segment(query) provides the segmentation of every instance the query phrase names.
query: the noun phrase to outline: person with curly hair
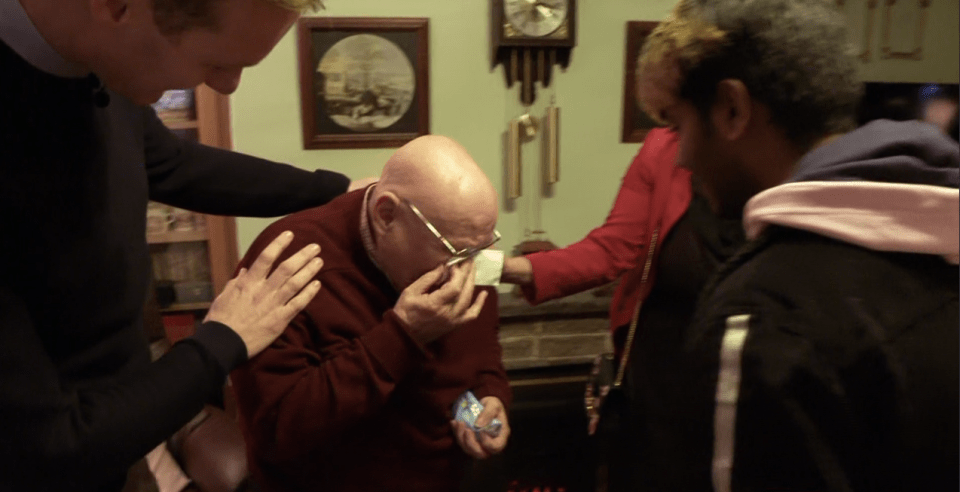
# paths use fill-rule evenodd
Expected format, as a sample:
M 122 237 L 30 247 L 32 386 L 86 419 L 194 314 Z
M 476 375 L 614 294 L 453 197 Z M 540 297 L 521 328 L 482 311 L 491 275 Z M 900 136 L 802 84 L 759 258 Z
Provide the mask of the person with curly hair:
M 638 467 L 642 490 L 706 490 L 877 491 L 945 490 L 956 489 L 960 440 L 960 352 L 958 297 L 960 150 L 941 130 L 924 122 L 879 120 L 855 129 L 855 110 L 861 91 L 855 61 L 846 48 L 845 20 L 832 0 L 681 0 L 672 13 L 652 32 L 641 52 L 637 72 L 640 101 L 648 114 L 669 124 L 679 135 L 678 163 L 700 180 L 713 209 L 723 216 L 742 216 L 748 243 L 721 267 L 702 292 L 691 325 L 671 343 L 657 347 L 671 364 L 655 375 L 667 390 L 647 405 L 650 429 Z

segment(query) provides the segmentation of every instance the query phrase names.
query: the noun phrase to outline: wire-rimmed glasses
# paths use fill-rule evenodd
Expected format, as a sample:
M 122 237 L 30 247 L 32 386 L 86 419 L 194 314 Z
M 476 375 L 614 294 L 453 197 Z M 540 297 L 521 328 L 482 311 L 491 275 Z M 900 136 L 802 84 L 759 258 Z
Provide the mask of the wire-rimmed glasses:
M 478 254 L 483 250 L 489 248 L 501 239 L 500 233 L 495 228 L 493 232 L 493 239 L 488 243 L 482 246 L 457 250 L 437 229 L 422 213 L 414 204 L 406 200 L 404 200 L 415 214 L 424 224 L 444 245 L 453 256 L 445 263 L 445 267 L 451 267 L 472 258 Z

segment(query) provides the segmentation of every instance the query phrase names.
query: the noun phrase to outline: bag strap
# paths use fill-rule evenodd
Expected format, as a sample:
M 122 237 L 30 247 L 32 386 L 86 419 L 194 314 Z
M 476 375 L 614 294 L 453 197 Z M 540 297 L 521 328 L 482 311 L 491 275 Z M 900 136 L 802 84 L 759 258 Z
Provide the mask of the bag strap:
M 643 302 L 643 297 L 638 299 L 626 337 L 625 344 L 615 379 L 612 386 L 618 389 L 622 384 L 623 379 L 635 336 L 639 315 Z M 641 296 L 643 286 L 646 284 L 652 264 L 653 258 L 659 235 L 659 227 L 652 232 L 647 256 L 640 282 Z

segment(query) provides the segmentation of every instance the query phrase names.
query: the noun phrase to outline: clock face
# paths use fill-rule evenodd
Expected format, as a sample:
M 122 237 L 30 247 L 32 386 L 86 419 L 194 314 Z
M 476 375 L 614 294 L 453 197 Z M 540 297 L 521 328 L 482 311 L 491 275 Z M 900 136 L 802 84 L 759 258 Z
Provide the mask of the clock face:
M 546 36 L 555 31 L 563 22 L 567 15 L 568 9 L 568 0 L 504 0 L 504 13 L 511 25 L 517 30 L 527 36 L 536 37 Z

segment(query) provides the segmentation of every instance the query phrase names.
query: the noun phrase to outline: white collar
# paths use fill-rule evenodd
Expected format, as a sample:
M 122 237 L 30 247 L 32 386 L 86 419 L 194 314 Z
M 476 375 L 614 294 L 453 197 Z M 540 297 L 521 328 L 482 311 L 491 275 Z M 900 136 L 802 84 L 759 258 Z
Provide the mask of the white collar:
M 50 46 L 30 19 L 19 0 L 0 0 L 0 39 L 31 65 L 40 70 L 52 75 L 68 78 L 78 78 L 87 76 L 90 72 L 79 65 L 65 59 Z

